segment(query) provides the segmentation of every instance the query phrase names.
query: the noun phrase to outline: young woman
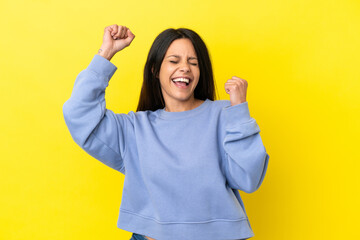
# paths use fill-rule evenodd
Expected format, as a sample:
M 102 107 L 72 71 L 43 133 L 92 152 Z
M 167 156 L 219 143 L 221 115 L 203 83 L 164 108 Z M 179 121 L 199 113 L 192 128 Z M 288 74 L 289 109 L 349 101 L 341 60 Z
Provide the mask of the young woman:
M 263 181 L 267 168 L 269 158 L 259 134 L 260 130 L 255 120 L 250 117 L 246 96 L 247 81 L 234 76 L 225 83 L 225 90 L 230 96 L 230 100 L 215 100 L 215 91 L 211 63 L 207 49 L 203 41 L 194 31 L 187 29 L 166 29 L 156 38 L 150 50 L 144 70 L 144 78 L 137 111 L 126 114 L 116 114 L 106 108 L 104 94 L 109 81 L 117 69 L 110 61 L 115 54 L 131 44 L 135 36 L 126 26 L 111 25 L 105 28 L 102 46 L 87 68 L 78 75 L 70 98 L 63 107 L 65 121 L 75 142 L 91 155 L 110 167 L 126 175 L 117 227 L 133 233 L 132 239 L 141 240 L 147 239 L 166 240 L 205 240 L 246 239 L 254 236 L 238 190 L 250 193 L 258 189 Z

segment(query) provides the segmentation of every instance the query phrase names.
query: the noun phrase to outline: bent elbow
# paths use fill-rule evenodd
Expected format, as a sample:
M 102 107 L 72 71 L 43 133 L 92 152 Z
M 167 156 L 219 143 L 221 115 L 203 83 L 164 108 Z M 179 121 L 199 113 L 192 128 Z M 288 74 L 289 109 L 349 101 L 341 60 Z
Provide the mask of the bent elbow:
M 264 151 L 263 155 L 261 158 L 262 160 L 260 164 L 258 165 L 259 167 L 256 171 L 252 172 L 248 172 L 246 175 L 246 180 L 244 185 L 242 189 L 241 190 L 247 193 L 252 193 L 259 189 L 264 179 L 265 175 L 267 171 L 268 163 L 269 159 L 269 155 Z
M 84 120 L 75 108 L 73 103 L 69 100 L 64 103 L 62 108 L 63 112 L 63 116 L 65 121 L 65 123 L 74 141 L 81 147 L 83 147 L 88 139 L 90 134 L 89 131 L 84 131 L 85 129 L 84 125 L 85 121 Z
M 256 191 L 260 186 L 259 182 L 255 181 L 248 181 L 248 184 L 247 184 L 240 189 L 238 190 L 241 190 L 247 193 L 252 193 Z
M 264 151 L 265 156 L 262 158 L 264 159 L 260 173 L 260 176 L 258 176 L 251 181 L 250 182 L 249 188 L 247 188 L 245 192 L 250 193 L 252 193 L 259 189 L 264 179 L 265 175 L 266 174 L 269 160 L 269 155 L 265 152 Z

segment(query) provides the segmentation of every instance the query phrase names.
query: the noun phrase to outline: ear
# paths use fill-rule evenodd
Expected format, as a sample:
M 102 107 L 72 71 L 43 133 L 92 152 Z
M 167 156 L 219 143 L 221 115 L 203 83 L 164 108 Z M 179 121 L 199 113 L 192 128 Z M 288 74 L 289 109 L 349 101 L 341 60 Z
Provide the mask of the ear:
M 154 74 L 154 67 L 152 67 L 151 70 L 152 74 Z M 159 78 L 159 74 L 158 73 L 155 77 L 158 79 Z

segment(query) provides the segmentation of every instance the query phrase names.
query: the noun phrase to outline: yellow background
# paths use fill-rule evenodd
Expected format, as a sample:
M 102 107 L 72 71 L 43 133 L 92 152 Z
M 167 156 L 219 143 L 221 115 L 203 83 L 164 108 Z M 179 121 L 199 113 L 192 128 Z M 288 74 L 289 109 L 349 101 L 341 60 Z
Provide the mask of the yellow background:
M 197 31 L 207 44 L 211 55 L 220 99 L 230 99 L 224 90 L 224 83 L 235 74 L 249 82 L 247 98 L 251 114 L 258 122 L 264 144 L 270 156 L 268 172 L 260 189 L 252 194 L 241 193 L 255 235 L 254 240 L 277 239 L 359 239 L 359 132 L 359 108 L 360 4 L 358 0 L 328 1 L 301 0 L 221 1 L 115 1 L 111 0 L 95 1 L 58 1 L 40 0 L 26 1 L 0 0 L 1 55 L 0 60 L 1 139 L 0 184 L 0 240 L 31 239 L 126 239 L 132 234 L 116 227 L 124 176 L 89 156 L 73 142 L 63 119 L 62 105 L 69 98 L 77 74 L 89 64 L 102 43 L 103 29 L 110 24 L 127 25 L 137 37 L 131 45 L 111 60 L 118 68 L 106 93 L 107 107 L 119 113 L 126 113 L 136 108 L 142 82 L 142 73 L 148 51 L 154 38 L 163 30 L 170 27 L 187 27 Z

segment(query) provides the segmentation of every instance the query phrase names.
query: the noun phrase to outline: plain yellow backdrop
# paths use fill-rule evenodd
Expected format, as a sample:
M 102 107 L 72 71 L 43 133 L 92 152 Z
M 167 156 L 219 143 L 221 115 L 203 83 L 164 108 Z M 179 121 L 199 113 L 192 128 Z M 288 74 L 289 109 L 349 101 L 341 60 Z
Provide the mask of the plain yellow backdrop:
M 106 92 L 107 107 L 118 113 L 135 112 L 142 82 L 142 73 L 148 51 L 155 37 L 163 30 L 170 27 L 186 27 L 197 31 L 207 44 L 212 60 L 219 99 L 230 99 L 224 89 L 224 83 L 235 74 L 249 82 L 247 98 L 251 114 L 258 122 L 264 144 L 270 156 L 268 172 L 260 189 L 252 194 L 241 193 L 255 235 L 254 240 L 307 239 L 360 239 L 358 228 L 359 204 L 359 164 L 360 70 L 359 66 L 360 46 L 360 2 L 356 0 L 330 1 L 303 0 L 207 1 L 122 1 L 106 0 L 100 1 L 0 0 L 1 57 L 0 62 L 1 137 L 0 186 L 0 240 L 33 239 L 39 240 L 118 239 L 130 239 L 131 233 L 118 229 L 116 223 L 121 200 L 124 176 L 89 156 L 74 143 L 66 127 L 62 113 L 62 105 L 70 96 L 76 76 L 89 64 L 101 45 L 104 27 L 114 24 L 127 25 L 137 37 L 131 45 L 111 60 L 118 68 Z

